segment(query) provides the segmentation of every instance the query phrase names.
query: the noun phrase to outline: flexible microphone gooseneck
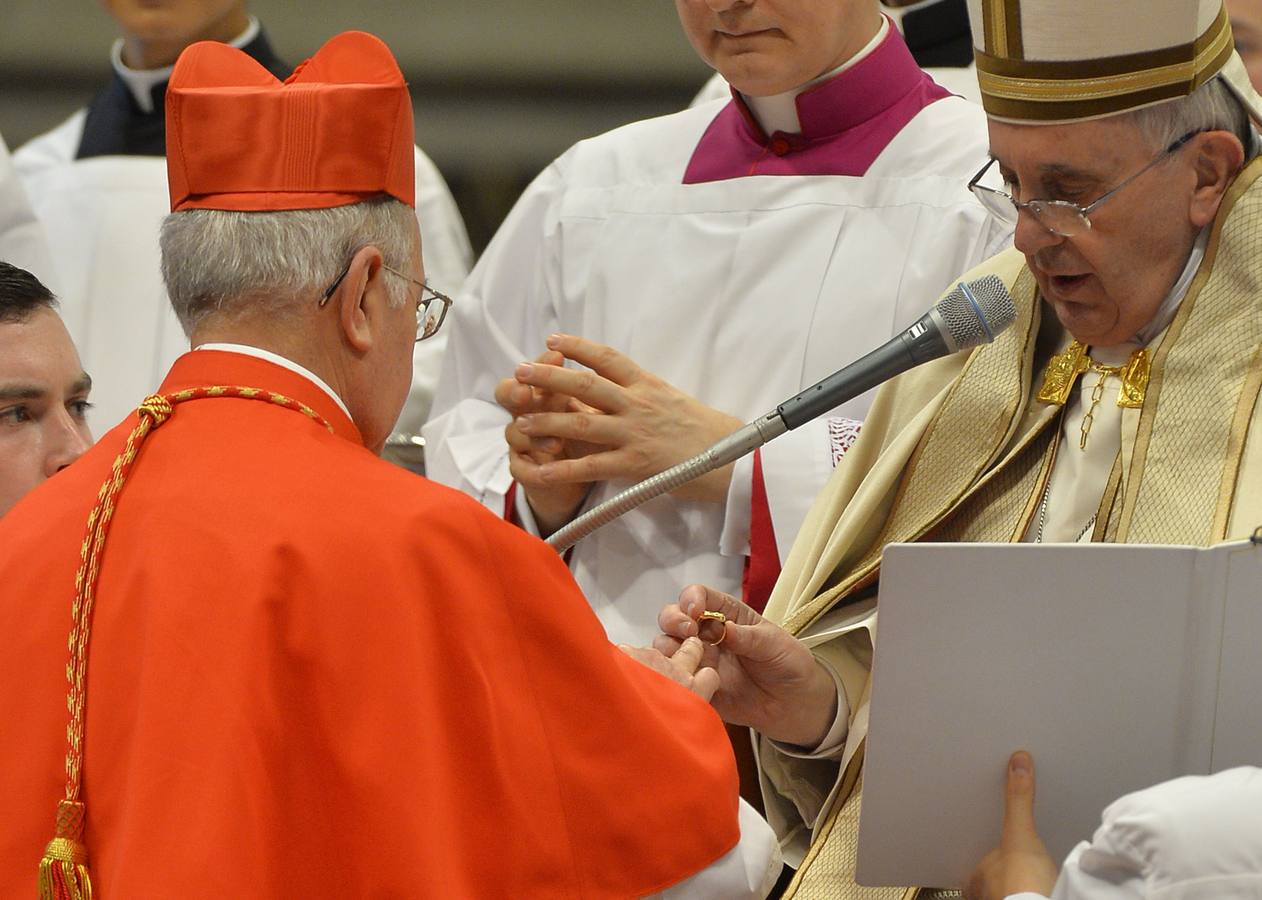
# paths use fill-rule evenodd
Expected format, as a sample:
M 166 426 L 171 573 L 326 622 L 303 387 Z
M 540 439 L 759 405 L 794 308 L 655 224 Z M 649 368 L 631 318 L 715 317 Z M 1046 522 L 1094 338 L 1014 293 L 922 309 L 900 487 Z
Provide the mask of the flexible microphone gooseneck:
M 737 460 L 780 435 L 814 419 L 841 404 L 922 363 L 989 342 L 1015 320 L 1015 309 L 1008 291 L 998 276 L 990 275 L 969 283 L 961 282 L 929 312 L 884 345 L 794 396 L 773 410 L 727 436 L 699 454 L 629 488 L 574 519 L 546 540 L 557 552 L 563 552 L 599 528 L 653 498 L 669 492 L 694 479 Z

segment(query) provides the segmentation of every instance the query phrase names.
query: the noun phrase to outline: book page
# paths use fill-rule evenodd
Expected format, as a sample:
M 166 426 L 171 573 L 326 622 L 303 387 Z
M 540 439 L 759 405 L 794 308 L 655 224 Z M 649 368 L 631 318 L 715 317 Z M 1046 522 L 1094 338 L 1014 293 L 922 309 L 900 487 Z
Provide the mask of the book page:
M 1214 548 L 1203 555 L 1220 563 L 1226 573 L 1224 590 L 1226 609 L 1222 630 L 1222 650 L 1219 674 L 1219 696 L 1213 736 L 1212 771 L 1218 771 L 1240 765 L 1262 765 L 1262 609 L 1262 548 L 1246 541 Z
M 1120 795 L 1178 775 L 1208 771 L 1221 623 L 1221 599 L 1192 590 L 1197 549 L 1119 545 L 921 544 L 887 547 L 883 568 L 859 843 L 859 882 L 868 885 L 961 886 L 983 855 L 998 844 L 1007 758 L 1019 748 L 1035 756 L 1038 785 L 1037 822 L 1051 855 L 1058 859 L 1097 827 L 1101 810 Z

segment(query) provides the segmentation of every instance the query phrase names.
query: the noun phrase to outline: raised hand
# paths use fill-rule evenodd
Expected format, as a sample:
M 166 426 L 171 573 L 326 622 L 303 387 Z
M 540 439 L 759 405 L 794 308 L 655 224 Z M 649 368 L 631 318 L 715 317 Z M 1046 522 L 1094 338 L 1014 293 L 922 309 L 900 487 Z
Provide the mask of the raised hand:
M 1057 878 L 1057 868 L 1037 832 L 1034 816 L 1035 783 L 1033 759 L 1029 753 L 1020 750 L 1011 756 L 1008 767 L 1005 797 L 1005 812 L 1000 846 L 985 857 L 974 872 L 965 891 L 967 900 L 1000 900 L 1012 894 L 1027 892 L 1050 896 Z
M 706 643 L 700 664 L 716 669 L 720 686 L 710 701 L 725 721 L 751 727 L 773 740 L 813 748 L 821 742 L 837 713 L 837 694 L 833 679 L 801 642 L 736 599 L 701 585 L 691 585 L 683 590 L 677 603 L 663 608 L 658 620 L 661 631 L 653 646 L 665 656 L 672 656 L 696 636 Z M 705 611 L 723 613 L 725 624 L 700 618 Z
M 531 459 L 532 465 L 523 465 L 519 481 L 528 488 L 554 488 L 559 485 L 584 485 L 613 479 L 642 480 L 687 459 L 741 427 L 742 421 L 709 407 L 638 366 L 632 359 L 604 345 L 569 335 L 551 335 L 547 343 L 549 349 L 587 368 L 583 371 L 540 362 L 520 366 L 515 377 L 520 386 L 532 388 L 541 397 L 568 397 L 572 402 L 566 408 L 554 403 L 518 413 L 514 426 L 520 434 L 537 440 L 558 439 L 564 448 L 545 461 Z M 674 494 L 685 499 L 724 502 L 731 476 L 730 465 L 681 487 Z
M 582 503 L 590 488 L 590 484 L 572 483 L 543 484 L 536 474 L 540 466 L 575 455 L 584 455 L 594 449 L 579 442 L 566 442 L 557 437 L 531 436 L 522 431 L 518 423 L 530 414 L 580 412 L 580 405 L 572 398 L 520 382 L 515 376 L 500 380 L 494 394 L 497 403 L 507 410 L 514 418 L 505 429 L 505 439 L 509 449 L 509 472 L 522 487 L 537 523 L 545 537 L 569 521 Z M 564 357 L 557 351 L 547 350 L 534 361 L 538 364 L 558 367 L 564 365 Z

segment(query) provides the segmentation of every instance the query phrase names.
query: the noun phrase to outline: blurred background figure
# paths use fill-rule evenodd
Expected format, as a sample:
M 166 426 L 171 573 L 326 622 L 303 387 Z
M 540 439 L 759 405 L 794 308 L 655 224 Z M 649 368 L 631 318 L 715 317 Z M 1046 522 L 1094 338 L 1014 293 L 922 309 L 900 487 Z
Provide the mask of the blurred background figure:
M 1225 0 L 1237 52 L 1243 59 L 1251 81 L 1255 88 L 1262 90 L 1262 0 Z
M 158 225 L 169 207 L 165 171 L 165 89 L 174 60 L 185 46 L 199 40 L 222 41 L 244 50 L 280 80 L 289 74 L 290 66 L 278 58 L 257 19 L 249 14 L 247 0 L 102 0 L 121 33 L 111 49 L 111 78 L 89 103 L 56 128 L 27 143 L 15 153 L 15 164 L 36 212 L 52 239 L 52 253 L 67 323 L 89 367 L 103 378 L 92 423 L 99 430 L 113 426 L 157 385 L 164 371 L 189 344 L 166 300 L 158 268 Z M 418 217 L 425 222 L 424 247 L 426 271 L 436 287 L 449 291 L 458 288 L 471 263 L 471 253 L 460 215 L 438 170 L 418 149 L 415 154 Z M 416 432 L 427 413 L 445 336 L 418 346 L 413 389 L 400 428 Z
M 92 381 L 84 371 L 72 341 L 57 312 L 55 296 L 30 272 L 0 261 L 0 518 L 31 489 L 76 460 L 93 443 L 86 421 Z
M 925 68 L 940 67 L 967 68 L 973 65 L 973 55 L 966 0 L 881 0 L 887 12 L 898 24 L 917 63 Z
M 0 136 L 0 258 L 38 274 L 50 283 L 55 283 L 51 276 L 52 262 L 43 228 L 35 216 L 21 183 L 15 171 L 4 139 Z

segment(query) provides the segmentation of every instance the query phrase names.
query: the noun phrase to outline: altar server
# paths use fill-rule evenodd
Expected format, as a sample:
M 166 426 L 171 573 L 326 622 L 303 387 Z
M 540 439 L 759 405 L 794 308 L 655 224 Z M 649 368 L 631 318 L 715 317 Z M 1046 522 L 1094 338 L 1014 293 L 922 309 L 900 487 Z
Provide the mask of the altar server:
M 882 0 L 883 10 L 903 36 L 914 59 L 936 82 L 953 93 L 979 103 L 980 97 L 973 61 L 966 0 Z M 716 72 L 694 99 L 693 105 L 729 96 L 731 89 L 721 74 Z M 1240 0 L 1240 2 L 1258 2 L 1258 0 Z
M 412 107 L 403 78 L 384 43 L 354 31 L 332 39 L 284 84 L 244 53 L 220 43 L 195 43 L 179 57 L 166 96 L 171 214 L 162 227 L 162 265 L 170 298 L 196 349 L 177 359 L 159 390 L 70 469 L 47 482 L 0 522 L 0 788 L 6 819 L 0 834 L 0 896 L 49 898 L 495 898 L 760 897 L 780 868 L 766 823 L 738 805 L 735 768 L 721 723 L 701 698 L 714 691 L 714 672 L 683 669 L 675 685 L 610 644 L 555 553 L 460 495 L 376 458 L 409 389 L 413 342 L 435 334 L 448 300 L 427 288 L 414 204 Z
M 93 422 L 101 430 L 115 425 L 132 407 L 136 398 L 156 388 L 169 365 L 189 344 L 169 308 L 159 272 L 158 229 L 167 208 L 163 98 L 173 62 L 184 47 L 197 40 L 218 40 L 242 49 L 277 77 L 284 78 L 291 68 L 277 56 L 257 19 L 249 14 L 247 0 L 169 0 L 157 5 L 139 0 L 106 0 L 103 5 L 123 33 L 111 50 L 112 77 L 86 108 L 19 149 L 13 158 L 41 223 L 56 239 L 53 245 L 57 289 L 63 300 L 63 314 L 90 370 L 98 374 L 99 386 Z M 426 267 L 433 282 L 451 292 L 459 287 L 471 264 L 471 252 L 461 217 L 437 168 L 418 148 L 415 153 L 417 211 L 424 224 Z M 417 432 L 428 412 L 446 336 L 440 336 L 417 349 L 415 383 L 399 427 Z M 243 142 L 260 139 L 248 128 L 240 135 Z
M 631 483 L 677 463 L 885 340 L 923 313 L 951 277 L 1003 246 L 1008 235 L 965 190 L 964 182 L 986 153 L 981 110 L 936 86 L 920 69 L 874 0 L 720 2 L 677 0 L 682 26 L 700 55 L 735 87 L 739 95 L 661 118 L 638 122 L 576 145 L 548 168 L 521 198 L 480 261 L 453 315 L 456 321 L 427 437 L 430 474 L 542 535 Z M 569 560 L 578 581 L 612 636 L 635 643 L 652 639 L 657 608 L 691 580 L 720 586 L 762 602 L 811 500 L 853 439 L 871 397 L 865 395 L 734 465 L 636 510 L 578 544 Z M 563 357 L 594 371 L 595 377 L 551 365 Z

